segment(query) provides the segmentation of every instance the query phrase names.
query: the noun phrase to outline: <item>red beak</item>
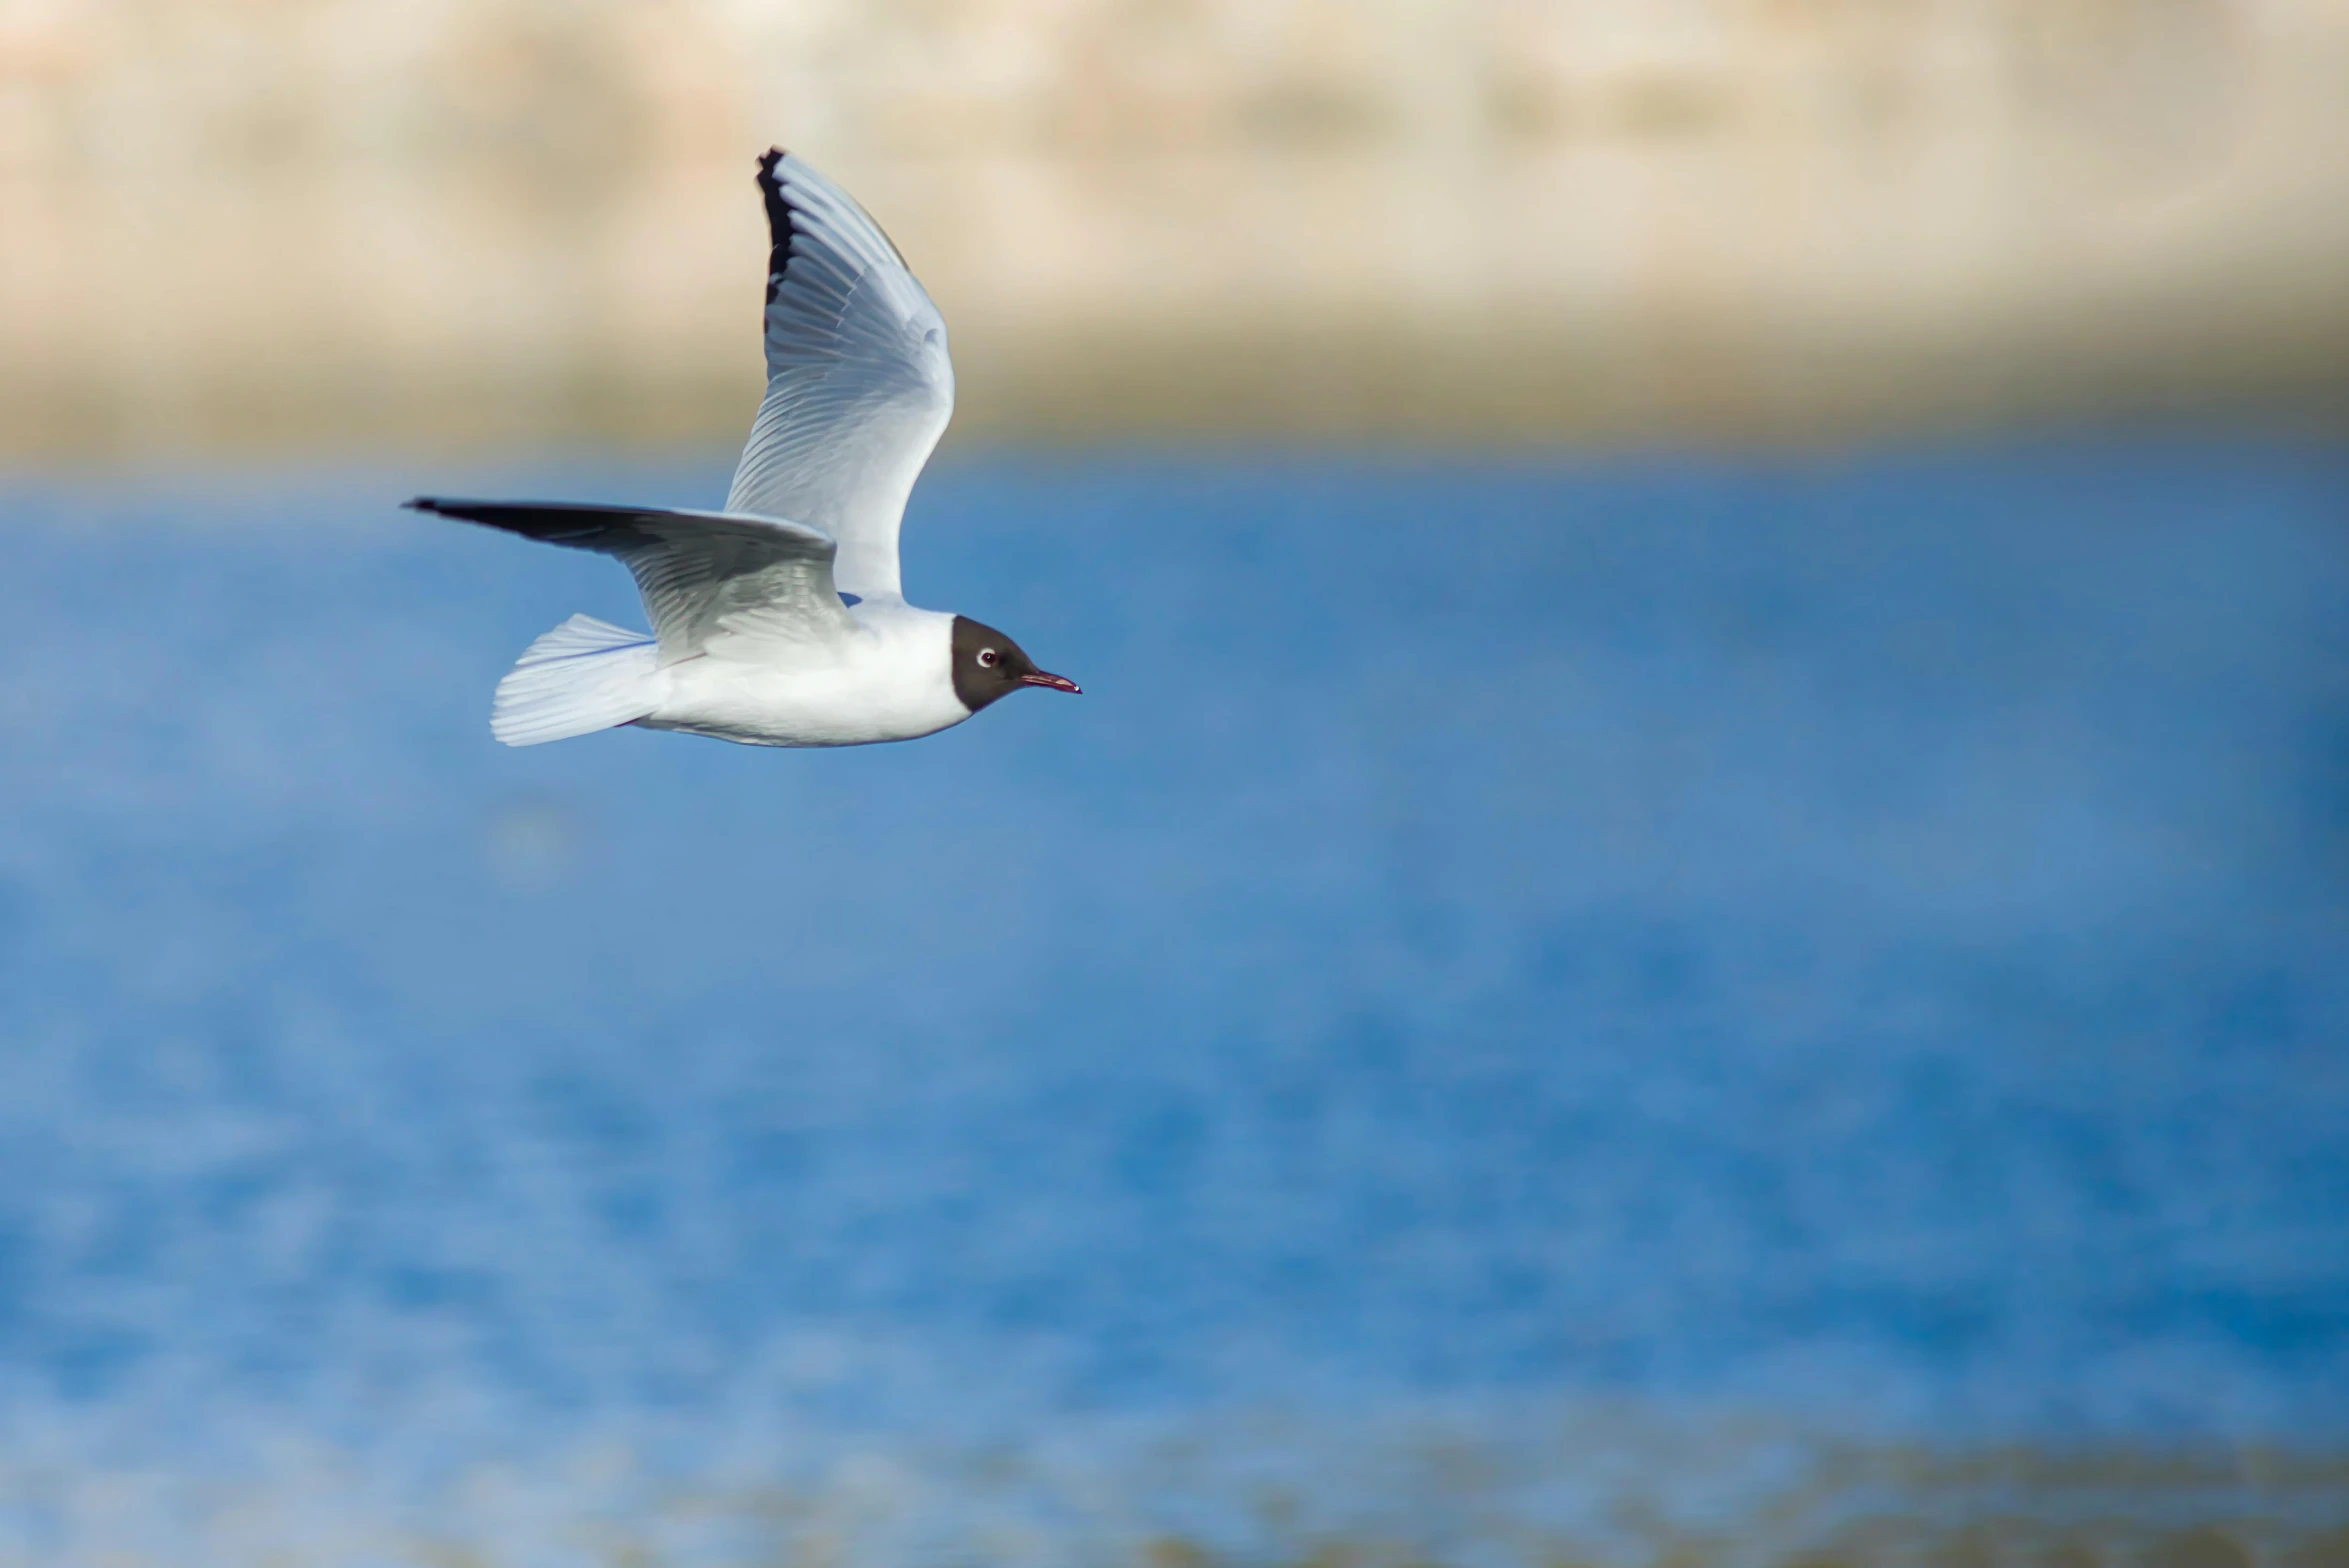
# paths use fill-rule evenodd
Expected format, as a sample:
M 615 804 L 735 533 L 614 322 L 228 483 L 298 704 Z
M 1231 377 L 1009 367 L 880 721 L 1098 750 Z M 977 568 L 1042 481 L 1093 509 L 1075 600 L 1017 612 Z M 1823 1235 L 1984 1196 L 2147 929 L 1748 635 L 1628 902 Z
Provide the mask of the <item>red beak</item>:
M 1040 671 L 1035 671 L 1019 676 L 1020 683 L 1044 687 L 1072 694 L 1081 694 L 1081 688 L 1074 682 L 1063 676 Z

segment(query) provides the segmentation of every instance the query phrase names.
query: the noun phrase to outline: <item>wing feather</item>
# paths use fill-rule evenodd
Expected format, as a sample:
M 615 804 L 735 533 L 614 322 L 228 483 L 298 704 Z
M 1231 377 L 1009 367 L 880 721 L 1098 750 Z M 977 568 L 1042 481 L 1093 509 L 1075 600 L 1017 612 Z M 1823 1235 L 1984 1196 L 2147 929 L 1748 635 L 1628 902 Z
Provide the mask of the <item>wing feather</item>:
M 630 569 L 652 622 L 663 666 L 706 653 L 724 653 L 732 639 L 813 647 L 840 643 L 858 630 L 833 585 L 834 540 L 819 530 L 784 519 L 739 513 L 547 502 L 506 502 L 420 497 L 405 504 L 414 509 L 489 526 L 540 541 L 614 556 Z
M 774 149 L 761 158 L 758 172 L 772 235 L 764 330 L 769 385 L 728 495 L 727 511 L 797 518 L 827 532 L 839 544 L 833 572 L 838 588 L 866 598 L 902 596 L 897 537 L 910 490 L 952 415 L 954 381 L 943 320 L 889 238 L 852 198 L 801 160 Z

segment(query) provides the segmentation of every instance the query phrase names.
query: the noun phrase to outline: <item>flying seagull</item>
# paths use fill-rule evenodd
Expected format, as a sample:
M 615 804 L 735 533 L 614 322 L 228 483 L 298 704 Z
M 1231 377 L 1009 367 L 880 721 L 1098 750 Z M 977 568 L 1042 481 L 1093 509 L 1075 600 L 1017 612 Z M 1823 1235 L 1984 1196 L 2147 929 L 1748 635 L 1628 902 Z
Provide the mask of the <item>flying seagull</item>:
M 632 723 L 762 746 L 838 746 L 910 739 L 949 728 L 1024 685 L 1078 693 L 1076 682 L 1041 670 L 1012 639 L 975 619 L 910 606 L 901 595 L 897 537 L 909 491 L 951 417 L 954 383 L 942 318 L 892 242 L 854 200 L 806 163 L 776 148 L 757 163 L 772 240 L 763 326 L 768 385 L 722 512 L 575 503 L 416 497 L 407 507 L 616 557 L 633 573 L 653 628 L 650 636 L 577 614 L 533 642 L 497 687 L 490 726 L 498 741 L 522 747 Z

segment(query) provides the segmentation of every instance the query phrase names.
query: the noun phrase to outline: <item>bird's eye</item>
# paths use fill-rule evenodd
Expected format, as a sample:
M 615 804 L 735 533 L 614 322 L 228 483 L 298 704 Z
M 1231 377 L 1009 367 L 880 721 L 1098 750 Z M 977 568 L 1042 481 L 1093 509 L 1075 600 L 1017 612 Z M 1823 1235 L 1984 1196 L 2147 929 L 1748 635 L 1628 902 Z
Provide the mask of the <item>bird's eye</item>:
M 976 655 L 977 663 L 982 667 L 991 668 L 996 666 L 1000 661 L 1000 654 L 994 648 L 983 648 Z

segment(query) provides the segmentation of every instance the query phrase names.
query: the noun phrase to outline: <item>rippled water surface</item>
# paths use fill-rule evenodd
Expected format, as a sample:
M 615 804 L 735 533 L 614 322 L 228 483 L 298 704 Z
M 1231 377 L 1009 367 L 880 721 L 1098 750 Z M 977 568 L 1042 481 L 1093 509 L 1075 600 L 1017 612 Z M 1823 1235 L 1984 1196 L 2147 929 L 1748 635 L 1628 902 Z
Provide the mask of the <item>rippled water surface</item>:
M 392 511 L 414 489 L 716 501 L 725 464 L 332 471 L 0 484 L 0 1479 L 0 1560 L 30 1562 L 1538 1562 L 2092 1551 L 2207 1564 L 2342 1550 L 2349 1512 L 2349 459 L 2305 448 L 2080 444 L 1805 465 L 966 460 L 915 498 L 911 593 L 1001 625 L 1087 696 L 1026 695 L 917 745 L 793 754 L 627 731 L 511 753 L 486 734 L 487 690 L 523 643 L 573 610 L 640 620 L 615 566 Z

